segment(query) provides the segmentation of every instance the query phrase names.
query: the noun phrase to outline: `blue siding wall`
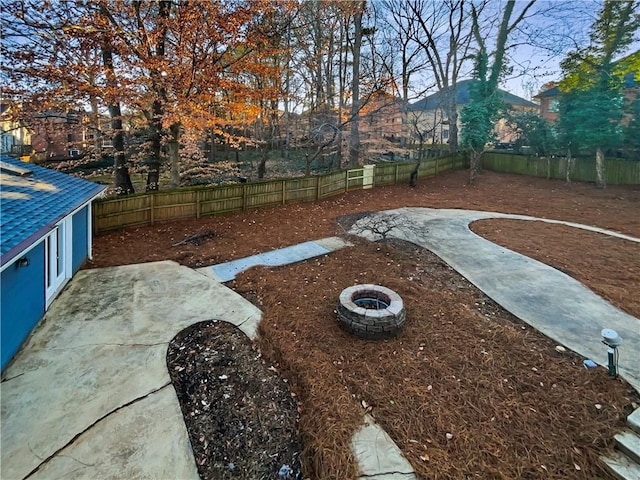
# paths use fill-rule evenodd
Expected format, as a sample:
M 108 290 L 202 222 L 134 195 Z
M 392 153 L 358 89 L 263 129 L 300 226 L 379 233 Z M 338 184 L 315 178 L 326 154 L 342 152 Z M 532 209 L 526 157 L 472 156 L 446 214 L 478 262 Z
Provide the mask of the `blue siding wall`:
M 86 207 L 74 214 L 72 220 L 73 225 L 72 230 L 73 239 L 72 240 L 72 269 L 73 273 L 77 272 L 87 258 L 88 252 L 88 221 L 89 206 Z
M 1 368 L 4 369 L 8 362 L 18 350 L 45 312 L 45 285 L 44 276 L 45 254 L 44 241 L 24 255 L 29 259 L 30 265 L 26 267 L 17 268 L 15 264 L 10 265 L 1 273 L 0 286 L 1 303 L 0 309 Z

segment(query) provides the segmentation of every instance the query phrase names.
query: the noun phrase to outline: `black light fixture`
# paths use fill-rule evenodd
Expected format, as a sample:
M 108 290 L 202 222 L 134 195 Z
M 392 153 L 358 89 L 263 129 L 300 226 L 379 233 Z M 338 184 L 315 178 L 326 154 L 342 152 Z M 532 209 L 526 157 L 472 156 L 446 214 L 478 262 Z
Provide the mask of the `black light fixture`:
M 619 357 L 618 348 L 622 342 L 622 340 L 614 329 L 603 329 L 600 334 L 603 338 L 603 343 L 609 347 L 608 352 L 608 364 L 609 376 L 616 378 L 618 375 L 618 359 Z
M 20 268 L 27 267 L 31 264 L 30 263 L 29 259 L 25 256 L 26 257 L 19 258 L 16 262 L 17 267 Z

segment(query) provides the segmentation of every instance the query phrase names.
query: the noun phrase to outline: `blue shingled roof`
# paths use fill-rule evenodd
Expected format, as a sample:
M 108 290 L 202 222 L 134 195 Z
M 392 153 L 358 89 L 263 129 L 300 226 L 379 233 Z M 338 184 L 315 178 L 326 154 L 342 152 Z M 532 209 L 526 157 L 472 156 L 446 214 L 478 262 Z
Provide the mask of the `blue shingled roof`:
M 12 167 L 28 170 L 32 173 L 23 176 L 0 169 L 0 247 L 1 259 L 0 264 L 4 265 L 10 261 L 53 229 L 56 223 L 79 207 L 94 198 L 104 190 L 104 186 L 32 164 L 22 162 L 12 157 L 0 156 L 0 161 Z
M 446 90 L 441 90 L 409 105 L 408 110 L 413 111 L 432 110 L 438 108 L 444 108 L 447 101 Z M 478 80 L 464 80 L 456 83 L 456 105 L 465 105 L 469 103 L 471 96 L 470 87 Z M 502 100 L 507 104 L 515 106 L 521 106 L 533 108 L 538 108 L 538 105 L 523 98 L 501 89 L 496 89 Z

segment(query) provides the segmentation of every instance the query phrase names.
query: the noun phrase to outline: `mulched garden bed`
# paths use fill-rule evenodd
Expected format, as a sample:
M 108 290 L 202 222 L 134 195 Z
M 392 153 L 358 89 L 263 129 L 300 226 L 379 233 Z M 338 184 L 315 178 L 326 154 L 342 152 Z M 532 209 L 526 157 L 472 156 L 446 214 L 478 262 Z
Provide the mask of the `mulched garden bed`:
M 280 268 L 255 268 L 238 277 L 232 288 L 257 300 L 264 313 L 259 347 L 266 357 L 273 359 L 297 392 L 302 411 L 300 424 L 305 448 L 304 463 L 311 478 L 356 478 L 357 469 L 350 454 L 348 441 L 366 411 L 373 415 L 400 447 L 421 478 L 542 478 L 606 478 L 596 458 L 612 444 L 612 436 L 622 428 L 638 397 L 626 383 L 608 378 L 606 369 L 585 370 L 580 356 L 555 351 L 556 344 L 499 307 L 430 252 L 400 241 L 386 241 L 381 244 L 362 243 L 322 258 Z M 408 313 L 405 331 L 394 339 L 373 342 L 356 338 L 339 328 L 334 310 L 337 297 L 344 287 L 358 283 L 377 283 L 388 287 L 402 295 Z
M 282 479 L 300 479 L 302 446 L 298 431 L 298 404 L 285 379 L 279 376 L 273 367 L 267 365 L 255 345 L 237 328 L 224 322 L 200 322 L 184 330 L 170 342 L 167 359 L 171 379 L 180 403 L 201 479 L 240 478 L 262 480 L 277 478 L 277 472 L 289 472 Z

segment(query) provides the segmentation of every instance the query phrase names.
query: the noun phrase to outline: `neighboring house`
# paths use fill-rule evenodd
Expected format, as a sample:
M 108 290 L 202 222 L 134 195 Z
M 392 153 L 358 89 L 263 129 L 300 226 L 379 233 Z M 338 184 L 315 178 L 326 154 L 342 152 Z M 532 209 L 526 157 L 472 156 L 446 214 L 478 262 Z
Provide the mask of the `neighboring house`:
M 39 164 L 49 160 L 63 160 L 81 157 L 91 148 L 100 150 L 112 148 L 111 139 L 109 135 L 110 125 L 108 119 L 103 116 L 99 116 L 96 123 L 90 114 L 82 111 L 70 111 L 66 112 L 49 111 L 34 115 L 31 120 L 33 152 L 32 160 Z
M 422 133 L 425 144 L 448 144 L 450 125 L 446 110 L 448 99 L 447 91 L 441 90 L 418 101 L 408 106 L 408 122 Z M 539 112 L 539 105 L 501 89 L 497 90 L 509 111 L 528 111 Z M 460 114 L 464 106 L 470 102 L 471 95 L 470 88 L 476 80 L 464 80 L 456 83 L 456 108 L 458 115 L 457 124 L 459 133 L 461 131 Z M 498 142 L 504 143 L 513 141 L 516 137 L 506 125 L 506 121 L 502 119 L 495 124 L 495 132 Z
M 556 122 L 558 115 L 558 109 L 560 98 L 563 95 L 559 88 L 559 82 L 549 82 L 542 87 L 540 92 L 533 97 L 540 103 L 540 113 L 543 118 L 550 123 Z M 626 74 L 622 79 L 622 86 L 623 94 L 627 103 L 634 101 L 638 96 L 640 88 L 640 72 L 636 70 L 637 71 Z M 636 65 L 639 63 L 638 58 L 640 55 L 640 50 L 622 59 L 615 63 L 628 62 L 635 58 Z M 623 125 L 631 121 L 632 114 L 626 113 L 621 122 Z
M 556 122 L 558 116 L 558 108 L 560 95 L 560 91 L 558 86 L 558 82 L 551 82 L 544 85 L 543 86 L 541 91 L 533 98 L 538 100 L 540 104 L 540 113 L 541 117 L 550 123 Z
M 23 122 L 16 120 L 12 114 L 12 106 L 11 102 L 3 102 L 0 103 L 0 125 L 1 129 L 0 136 L 0 154 L 11 154 L 21 156 L 28 156 L 31 152 L 31 132 Z
M 1 202 L 0 219 L 1 254 L 0 259 L 0 304 L 1 369 L 5 367 L 42 317 L 53 300 L 72 276 L 91 255 L 92 228 L 91 217 L 91 202 L 106 188 L 91 182 L 5 156 L 0 156 L 0 198 Z
M 361 140 L 365 141 L 370 140 L 374 142 L 378 140 L 386 140 L 390 142 L 405 146 L 411 134 L 406 121 L 406 106 L 404 101 L 400 98 L 382 91 L 378 91 L 367 98 L 360 113 L 360 122 L 359 126 Z

